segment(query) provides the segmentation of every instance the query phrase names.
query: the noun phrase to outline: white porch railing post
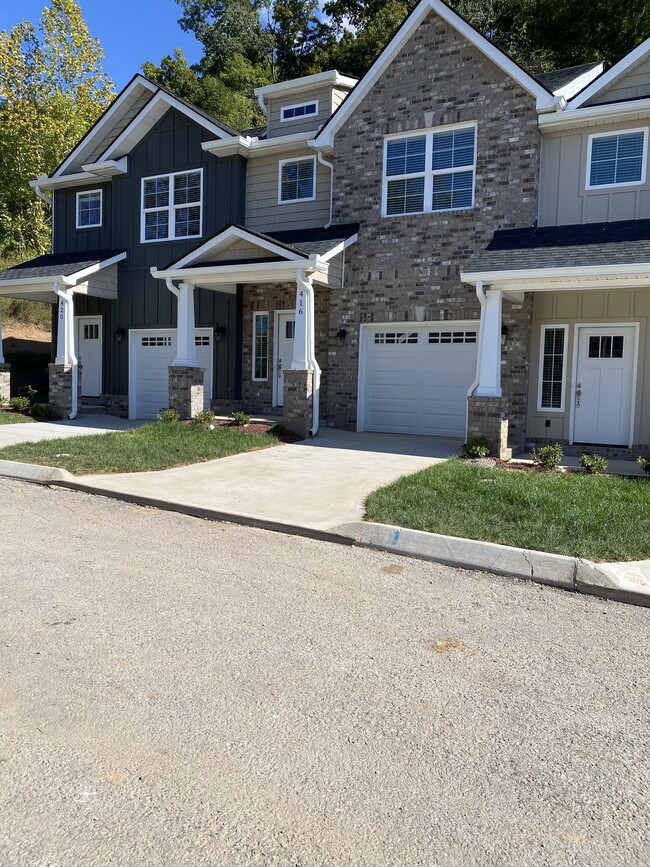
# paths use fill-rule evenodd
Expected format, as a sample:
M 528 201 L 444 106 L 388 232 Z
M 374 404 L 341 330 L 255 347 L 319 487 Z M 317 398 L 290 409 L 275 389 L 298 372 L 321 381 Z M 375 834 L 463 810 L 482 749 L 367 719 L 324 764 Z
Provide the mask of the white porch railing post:
M 188 367 L 198 367 L 196 352 L 194 298 L 194 286 L 182 282 L 179 287 L 177 319 L 177 339 L 176 356 L 173 362 L 173 366 Z
M 502 397 L 501 380 L 501 341 L 502 319 L 502 292 L 497 290 L 490 290 L 485 293 L 486 297 L 485 304 L 482 310 L 481 325 L 482 336 L 480 348 L 479 369 L 479 382 L 475 392 L 476 396 L 497 397 Z
M 310 320 L 313 315 L 310 293 L 306 291 L 304 284 L 305 280 L 302 270 L 296 271 L 296 308 L 293 358 L 290 369 L 299 370 L 310 370 L 309 355 Z

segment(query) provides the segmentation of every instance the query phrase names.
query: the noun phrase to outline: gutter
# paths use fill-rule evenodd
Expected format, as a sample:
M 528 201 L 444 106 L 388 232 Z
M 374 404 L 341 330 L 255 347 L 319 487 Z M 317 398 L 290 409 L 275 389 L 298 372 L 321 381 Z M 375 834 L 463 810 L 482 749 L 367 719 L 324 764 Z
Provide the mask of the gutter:
M 466 404 L 466 440 L 468 436 L 469 412 L 469 398 L 473 396 L 480 382 L 480 368 L 484 335 L 484 331 L 483 327 L 484 321 L 484 313 L 487 299 L 482 280 L 476 282 L 476 294 L 480 304 L 481 312 L 479 324 L 476 369 L 475 378 L 468 390 L 467 395 L 468 400 Z
M 298 269 L 296 273 L 297 281 L 304 290 L 309 301 L 309 315 L 307 323 L 308 332 L 307 339 L 307 360 L 313 372 L 312 395 L 312 426 L 310 430 L 310 436 L 314 436 L 318 433 L 319 425 L 319 407 L 321 370 L 315 356 L 315 313 L 313 284 L 305 278 L 302 270 Z

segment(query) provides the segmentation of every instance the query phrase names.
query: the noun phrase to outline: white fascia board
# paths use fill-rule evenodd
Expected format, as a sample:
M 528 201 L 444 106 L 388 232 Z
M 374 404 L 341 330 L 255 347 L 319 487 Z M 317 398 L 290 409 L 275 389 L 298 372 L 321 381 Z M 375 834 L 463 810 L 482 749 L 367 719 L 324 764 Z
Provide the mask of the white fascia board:
M 201 144 L 202 150 L 211 153 L 216 156 L 226 157 L 238 154 L 242 156 L 246 156 L 252 147 L 253 139 L 248 136 L 234 136 L 236 137 L 208 141 Z
M 329 85 L 333 87 L 340 86 L 353 88 L 356 84 L 358 79 L 340 74 L 337 70 L 327 70 L 327 71 L 256 88 L 254 93 L 257 98 L 271 96 L 284 96 L 294 92 L 303 92 Z
M 110 258 L 94 264 L 78 272 L 75 272 L 68 276 L 67 280 L 76 283 L 82 282 L 95 273 L 103 269 L 126 259 L 128 254 L 126 252 L 122 252 Z
M 322 261 L 327 262 L 332 258 L 342 252 L 358 240 L 358 234 L 355 234 L 336 245 L 325 253 L 317 254 Z
M 55 190 L 61 188 L 75 187 L 91 183 L 97 183 L 97 177 L 87 172 L 82 172 L 64 176 L 48 178 L 46 177 L 38 178 L 29 182 L 30 187 L 36 190 L 37 187 L 44 190 Z
M 4 292 L 5 288 L 17 287 L 18 286 L 24 287 L 32 285 L 40 287 L 44 285 L 53 285 L 56 283 L 64 285 L 74 285 L 70 281 L 70 277 L 65 277 L 61 275 L 58 276 L 19 278 L 0 281 L 0 296 L 8 293 Z
M 604 63 L 602 62 L 597 66 L 578 77 L 562 87 L 552 92 L 556 96 L 561 96 L 567 101 L 571 99 L 583 89 L 598 76 L 601 75 L 604 69 Z
M 228 156 L 238 153 L 243 156 L 249 157 L 264 156 L 291 151 L 310 146 L 315 134 L 316 130 L 297 133 L 284 136 L 275 136 L 269 139 L 261 139 L 246 137 L 229 138 L 219 141 L 210 141 L 202 143 L 202 149 L 216 156 Z
M 109 178 L 118 175 L 122 175 L 127 173 L 128 157 L 125 156 L 118 160 L 109 160 L 82 165 L 83 171 L 99 177 Z
M 578 108 L 591 98 L 611 84 L 620 76 L 628 71 L 650 53 L 650 37 L 626 55 L 606 72 L 602 74 L 574 98 L 568 103 L 567 110 L 572 110 Z
M 201 267 L 175 268 L 162 271 L 157 270 L 155 266 L 150 269 L 152 276 L 157 279 L 173 279 L 195 284 L 199 282 L 225 282 L 229 283 L 274 280 L 291 280 L 296 278 L 296 270 L 300 269 L 307 273 L 312 273 L 316 271 L 327 273 L 329 265 L 318 258 L 311 260 L 304 260 L 294 263 L 286 261 L 257 263 L 253 260 L 245 263 L 233 265 L 212 265 L 208 267 Z
M 191 263 L 209 253 L 218 253 L 228 248 L 229 241 L 237 240 L 244 240 L 273 254 L 281 256 L 286 261 L 302 261 L 305 257 L 292 252 L 281 246 L 275 244 L 252 233 L 241 227 L 231 226 L 220 234 L 206 241 L 202 246 L 191 252 L 174 264 L 174 270 L 191 267 Z
M 541 132 L 598 125 L 602 123 L 624 121 L 635 121 L 643 118 L 650 113 L 650 97 L 602 105 L 589 106 L 575 111 L 571 110 L 568 105 L 564 111 L 539 116 L 538 121 Z
M 515 283 L 524 284 L 535 281 L 567 280 L 582 279 L 589 281 L 621 278 L 626 280 L 645 277 L 650 274 L 650 263 L 639 263 L 626 265 L 605 265 L 586 267 L 581 266 L 544 268 L 475 272 L 461 271 L 460 276 L 462 281 L 471 284 L 482 282 L 486 287 L 498 284 L 511 284 Z
M 101 133 L 112 121 L 118 111 L 135 89 L 139 87 L 144 88 L 154 93 L 157 87 L 143 77 L 138 75 L 117 97 L 113 103 L 108 109 L 104 115 L 78 144 L 71 153 L 55 172 L 53 177 L 60 176 L 76 157 L 89 140 Z
M 426 17 L 433 11 L 465 38 L 536 99 L 537 111 L 550 111 L 554 109 L 557 100 L 550 92 L 486 39 L 445 4 L 439 0 L 422 0 L 413 11 L 359 83 L 336 111 L 331 120 L 316 138 L 315 143 L 316 147 L 332 148 L 335 134 L 341 126 L 392 62 Z

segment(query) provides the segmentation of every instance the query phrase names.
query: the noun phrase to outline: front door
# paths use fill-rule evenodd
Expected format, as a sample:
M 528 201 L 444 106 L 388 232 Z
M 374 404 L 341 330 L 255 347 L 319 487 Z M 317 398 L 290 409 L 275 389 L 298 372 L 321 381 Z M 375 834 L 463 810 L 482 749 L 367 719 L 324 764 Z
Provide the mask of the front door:
M 630 433 L 635 354 L 636 350 L 636 328 L 627 326 L 621 327 L 579 327 L 575 399 L 574 442 L 587 444 L 628 445 L 630 441 Z
M 77 353 L 78 361 L 82 365 L 81 396 L 99 396 L 102 392 L 102 316 L 85 317 L 77 317 Z
M 295 327 L 295 311 L 277 313 L 277 333 L 276 344 L 277 348 L 275 374 L 275 383 L 276 405 L 283 406 L 284 377 L 284 368 L 290 368 L 293 358 Z

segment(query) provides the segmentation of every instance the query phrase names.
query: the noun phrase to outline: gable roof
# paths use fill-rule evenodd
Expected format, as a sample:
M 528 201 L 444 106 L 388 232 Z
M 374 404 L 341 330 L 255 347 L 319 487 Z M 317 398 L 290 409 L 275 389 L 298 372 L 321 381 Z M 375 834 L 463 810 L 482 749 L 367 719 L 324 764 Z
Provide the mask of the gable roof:
M 605 89 L 640 62 L 650 55 L 650 36 L 615 64 L 608 70 L 604 72 L 567 103 L 567 110 L 579 108 L 596 95 Z
M 582 90 L 603 72 L 604 65 L 603 61 L 597 61 L 537 74 L 536 78 L 555 95 L 561 95 L 568 99 L 570 99 Z
M 540 81 L 521 68 L 518 64 L 490 42 L 461 16 L 455 12 L 441 0 L 421 0 L 405 20 L 401 26 L 352 91 L 325 123 L 314 140 L 316 146 L 325 147 L 332 147 L 335 134 L 407 43 L 427 16 L 433 12 L 445 21 L 514 80 L 535 99 L 538 110 L 553 110 L 556 101 L 551 91 Z

